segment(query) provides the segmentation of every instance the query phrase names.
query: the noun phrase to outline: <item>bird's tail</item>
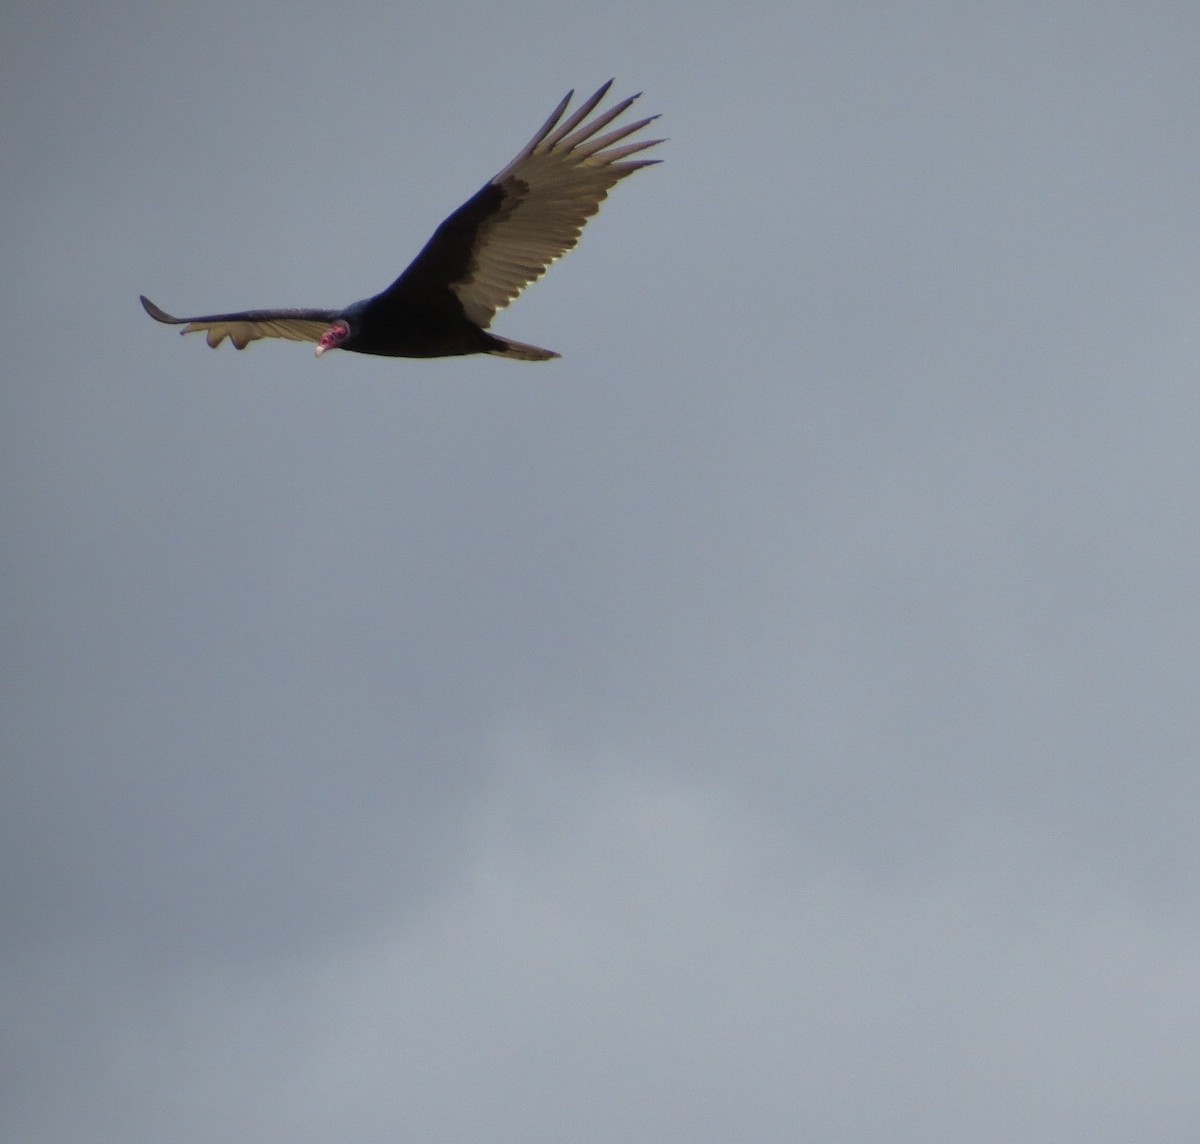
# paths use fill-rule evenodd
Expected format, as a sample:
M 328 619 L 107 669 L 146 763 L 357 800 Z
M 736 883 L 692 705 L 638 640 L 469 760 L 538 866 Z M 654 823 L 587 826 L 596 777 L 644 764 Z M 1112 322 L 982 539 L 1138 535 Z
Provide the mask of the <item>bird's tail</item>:
M 553 351 L 489 334 L 495 344 L 489 347 L 486 352 L 507 358 L 526 361 L 543 361 L 558 358 L 562 356 Z

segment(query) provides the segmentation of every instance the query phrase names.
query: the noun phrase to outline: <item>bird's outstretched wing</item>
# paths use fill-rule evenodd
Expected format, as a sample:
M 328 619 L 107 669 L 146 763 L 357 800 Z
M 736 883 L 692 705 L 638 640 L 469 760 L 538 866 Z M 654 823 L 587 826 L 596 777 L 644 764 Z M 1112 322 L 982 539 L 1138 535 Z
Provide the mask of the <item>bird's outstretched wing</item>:
M 660 160 L 628 158 L 661 142 L 660 138 L 616 145 L 658 118 L 654 115 L 598 135 L 633 104 L 639 95 L 630 96 L 585 123 L 612 85 L 611 79 L 560 124 L 575 92 L 569 92 L 527 146 L 500 173 L 442 223 L 412 264 L 378 299 L 379 303 L 404 305 L 414 298 L 431 299 L 448 288 L 458 299 L 469 319 L 483 328 L 529 284 L 542 276 L 550 264 L 574 247 L 587 220 L 595 214 L 610 188 L 626 175 Z
M 264 310 L 186 318 L 180 318 L 169 315 L 144 296 L 139 299 L 147 313 L 159 322 L 185 326 L 181 333 L 205 332 L 208 345 L 216 349 L 227 336 L 237 349 L 244 349 L 251 341 L 272 337 L 297 341 L 319 343 L 324 332 L 339 315 L 339 310 L 300 309 Z

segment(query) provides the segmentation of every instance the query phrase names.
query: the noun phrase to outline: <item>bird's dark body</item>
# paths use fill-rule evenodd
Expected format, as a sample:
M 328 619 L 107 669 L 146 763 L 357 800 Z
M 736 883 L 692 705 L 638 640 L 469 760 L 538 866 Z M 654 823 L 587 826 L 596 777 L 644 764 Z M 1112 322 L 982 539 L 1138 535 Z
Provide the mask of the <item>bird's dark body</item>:
M 384 301 L 382 295 L 348 307 L 337 316 L 350 321 L 351 333 L 338 348 L 376 356 L 418 358 L 453 356 L 486 352 L 502 344 L 498 339 L 468 320 L 459 301 L 446 291 L 445 299 L 424 299 L 411 306 L 403 298 Z
M 657 160 L 627 160 L 628 156 L 655 145 L 659 139 L 615 145 L 650 122 L 653 116 L 597 137 L 598 132 L 624 112 L 637 96 L 630 97 L 585 123 L 611 85 L 611 80 L 560 125 L 571 93 L 514 161 L 442 222 L 409 267 L 383 292 L 341 309 L 257 310 L 190 318 L 174 318 L 143 297 L 143 307 L 158 321 L 186 326 L 183 332 L 203 331 L 214 348 L 227 336 L 238 349 L 263 336 L 318 342 L 318 355 L 331 347 L 377 356 L 423 358 L 485 353 L 525 360 L 548 360 L 558 354 L 491 334 L 487 328 L 495 312 L 509 303 L 553 261 L 575 245 L 581 229 L 617 180 Z
M 462 304 L 447 283 L 463 280 L 470 271 L 472 245 L 483 223 L 502 209 L 504 195 L 500 188 L 490 183 L 443 221 L 404 273 L 384 291 L 345 310 L 358 316 L 358 323 L 351 323 L 352 333 L 339 348 L 381 356 L 428 358 L 486 352 L 503 344 L 467 318 Z

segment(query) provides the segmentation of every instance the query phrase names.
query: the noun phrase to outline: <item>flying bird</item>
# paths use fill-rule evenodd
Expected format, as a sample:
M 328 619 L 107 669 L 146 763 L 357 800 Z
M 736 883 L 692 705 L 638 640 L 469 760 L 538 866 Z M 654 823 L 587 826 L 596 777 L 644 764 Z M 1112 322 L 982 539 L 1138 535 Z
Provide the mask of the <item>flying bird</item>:
M 560 124 L 575 92 L 569 92 L 531 141 L 507 166 L 445 220 L 399 278 L 379 294 L 340 309 L 275 309 L 179 318 L 167 314 L 143 295 L 140 300 L 147 313 L 159 322 L 185 326 L 181 333 L 205 332 L 208 345 L 215 348 L 227 337 L 239 349 L 258 339 L 271 337 L 316 343 L 316 356 L 332 348 L 385 356 L 421 358 L 482 353 L 532 362 L 560 357 L 556 352 L 501 337 L 487 330 L 494 316 L 577 242 L 584 225 L 619 180 L 659 160 L 631 157 L 663 141 L 659 139 L 620 143 L 656 119 L 655 115 L 599 133 L 624 113 L 639 96 L 629 97 L 589 119 L 612 85 L 611 79 Z

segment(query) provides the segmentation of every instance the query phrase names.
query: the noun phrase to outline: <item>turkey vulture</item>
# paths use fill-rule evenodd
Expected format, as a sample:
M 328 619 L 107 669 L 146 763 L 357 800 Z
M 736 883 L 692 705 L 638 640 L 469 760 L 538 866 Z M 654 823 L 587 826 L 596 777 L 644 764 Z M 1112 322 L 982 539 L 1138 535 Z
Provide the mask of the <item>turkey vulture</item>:
M 181 332 L 205 331 L 208 345 L 215 348 L 227 337 L 240 350 L 254 340 L 269 337 L 317 343 L 316 355 L 335 348 L 376 355 L 418 358 L 485 353 L 532 362 L 559 357 L 555 352 L 497 336 L 486 330 L 497 311 L 510 303 L 553 262 L 575 246 L 584 225 L 619 179 L 659 160 L 627 158 L 662 141 L 656 139 L 615 145 L 658 118 L 652 116 L 598 135 L 639 97 L 635 94 L 585 122 L 610 89 L 611 79 L 560 124 L 575 92 L 569 92 L 535 136 L 514 160 L 442 223 L 409 267 L 384 292 L 341 309 L 296 309 L 260 310 L 185 318 L 172 317 L 142 295 L 141 303 L 152 319 L 185 327 Z

